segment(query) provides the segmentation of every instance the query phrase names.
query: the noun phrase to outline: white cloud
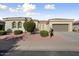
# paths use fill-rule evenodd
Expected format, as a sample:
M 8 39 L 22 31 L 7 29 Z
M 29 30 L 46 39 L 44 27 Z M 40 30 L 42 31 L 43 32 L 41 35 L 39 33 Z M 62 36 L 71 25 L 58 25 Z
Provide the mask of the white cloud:
M 34 12 L 28 12 L 27 11 L 26 16 L 33 16 L 42 15 L 40 13 Z
M 30 12 L 34 10 L 35 8 L 36 10 L 36 5 L 25 3 L 22 5 L 17 5 L 17 7 L 15 8 L 9 8 L 8 7 L 9 11 L 14 12 L 20 12 L 18 11 L 25 12 Z
M 17 5 L 18 8 L 22 7 L 20 6 L 22 5 Z
M 2 4 L 0 4 L 0 9 L 3 10 L 7 9 L 7 6 Z
M 28 11 L 32 11 L 32 10 L 36 9 L 36 5 L 27 3 L 24 3 L 22 6 L 22 8 L 24 12 Z
M 17 5 L 17 7 L 15 8 L 10 8 L 9 6 L 8 10 L 11 12 L 17 12 L 21 11 L 22 6 L 21 5 Z
M 43 14 L 36 12 L 28 12 L 24 15 L 27 17 L 32 17 L 34 19 L 43 20 L 47 20 L 53 18 L 55 16 L 52 14 Z
M 43 16 L 41 16 L 41 13 L 37 12 L 28 12 L 24 14 L 26 15 L 24 16 L 28 17 L 32 17 L 34 19 L 39 19 Z
M 55 5 L 53 4 L 47 4 L 46 6 L 45 4 L 45 9 L 49 10 L 53 9 L 51 10 L 56 9 Z
M 36 5 L 28 3 L 24 3 L 23 5 L 17 5 L 17 7 L 16 8 L 12 8 L 7 6 L 3 4 L 0 4 L 0 10 L 4 10 L 7 9 L 12 12 L 22 11 L 23 12 L 27 12 L 32 11 L 36 9 Z
M 9 11 L 12 12 L 17 12 L 18 10 L 17 9 L 9 8 Z

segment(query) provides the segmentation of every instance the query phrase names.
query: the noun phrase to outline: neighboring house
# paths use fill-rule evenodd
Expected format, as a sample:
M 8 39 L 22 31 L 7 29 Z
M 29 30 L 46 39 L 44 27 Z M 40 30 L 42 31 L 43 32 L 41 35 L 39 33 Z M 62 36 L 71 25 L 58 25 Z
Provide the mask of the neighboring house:
M 0 21 L 0 30 L 4 30 L 5 28 L 5 22 L 1 20 Z
M 73 24 L 73 29 L 77 31 L 79 30 L 79 19 L 78 21 L 74 21 Z
M 7 18 L 3 18 L 5 21 L 5 30 L 10 29 L 12 29 L 14 31 L 15 30 L 19 30 L 17 29 L 25 31 L 23 25 L 24 21 L 27 20 L 28 20 L 28 21 L 32 19 L 32 21 L 33 19 L 36 25 L 36 28 L 40 31 L 41 30 L 45 30 L 49 31 L 51 27 L 52 29 L 53 27 L 54 31 L 59 31 L 57 32 L 62 31 L 66 32 L 65 31 L 67 32 L 72 31 L 72 27 L 73 21 L 75 19 L 69 19 L 57 18 L 46 20 L 48 21 L 43 20 L 41 21 L 40 19 L 40 21 L 27 17 L 11 17 Z

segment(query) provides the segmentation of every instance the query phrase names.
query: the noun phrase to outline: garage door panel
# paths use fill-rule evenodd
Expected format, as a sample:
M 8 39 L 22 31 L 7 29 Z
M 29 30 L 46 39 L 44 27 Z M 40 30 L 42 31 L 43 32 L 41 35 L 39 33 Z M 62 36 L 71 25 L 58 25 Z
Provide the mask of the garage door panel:
M 53 24 L 53 27 L 54 31 L 68 31 L 68 24 Z

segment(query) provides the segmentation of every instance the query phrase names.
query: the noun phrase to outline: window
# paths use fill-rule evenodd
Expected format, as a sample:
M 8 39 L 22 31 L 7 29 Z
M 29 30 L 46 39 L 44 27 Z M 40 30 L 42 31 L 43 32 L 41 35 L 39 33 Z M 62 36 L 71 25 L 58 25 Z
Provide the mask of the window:
M 18 22 L 18 28 L 21 28 L 22 27 L 22 23 L 20 22 Z
M 13 22 L 12 24 L 12 28 L 16 28 L 16 22 Z

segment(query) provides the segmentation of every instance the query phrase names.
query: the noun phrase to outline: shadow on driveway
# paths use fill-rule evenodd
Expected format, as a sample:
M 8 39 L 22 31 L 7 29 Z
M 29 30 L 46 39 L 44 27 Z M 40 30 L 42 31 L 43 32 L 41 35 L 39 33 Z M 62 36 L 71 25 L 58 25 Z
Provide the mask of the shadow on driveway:
M 16 37 L 5 39 L 0 40 L 0 56 L 4 55 L 6 53 L 12 48 L 15 46 L 18 41 L 22 39 L 22 36 L 18 37 Z

